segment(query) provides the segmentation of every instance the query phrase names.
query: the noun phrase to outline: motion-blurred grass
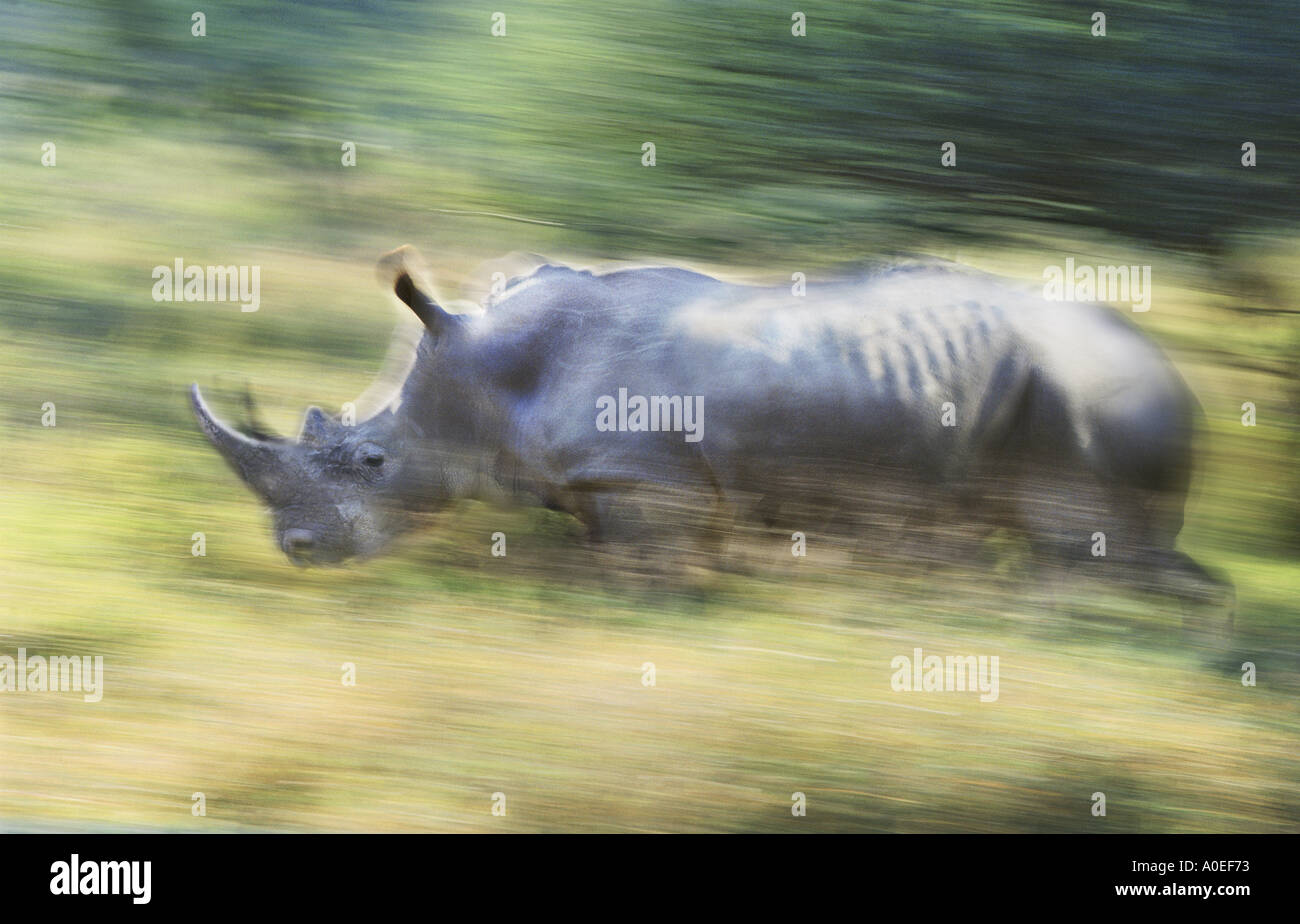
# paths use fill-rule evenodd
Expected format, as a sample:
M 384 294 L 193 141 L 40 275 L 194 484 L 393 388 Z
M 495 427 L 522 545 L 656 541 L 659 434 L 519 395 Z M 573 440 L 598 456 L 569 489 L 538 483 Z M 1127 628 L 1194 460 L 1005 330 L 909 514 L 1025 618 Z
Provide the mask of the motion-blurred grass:
M 0 421 L 5 437 L 0 510 L 0 653 L 103 654 L 108 677 L 100 704 L 72 695 L 0 695 L 0 828 L 431 830 L 1293 831 L 1300 827 L 1297 445 L 1295 169 L 1294 77 L 1277 65 L 1296 39 L 1241 7 L 1228 19 L 1172 3 L 1115 6 L 1108 40 L 1089 39 L 1084 15 L 1068 4 L 995 3 L 943 10 L 886 2 L 810 11 L 807 43 L 791 47 L 788 10 L 767 4 L 512 5 L 507 39 L 488 36 L 488 11 L 447 4 L 225 4 L 208 10 L 208 38 L 189 37 L 189 7 L 167 4 L 14 4 L 0 13 L 13 52 L 0 66 L 5 168 L 0 175 Z M 335 409 L 369 385 L 404 314 L 374 283 L 373 258 L 408 240 L 433 259 L 444 295 L 475 289 L 477 263 L 515 249 L 590 259 L 658 257 L 776 282 L 896 250 L 922 250 L 1030 280 L 1061 260 L 1153 265 L 1153 311 L 1133 317 L 1168 349 L 1206 407 L 1207 430 L 1183 548 L 1237 582 L 1240 610 L 1230 643 L 1188 632 L 1169 603 L 1086 586 L 1048 608 L 1010 556 L 991 577 L 957 565 L 926 576 L 886 566 L 853 569 L 773 542 L 736 570 L 640 579 L 583 547 L 562 515 L 465 504 L 382 559 L 337 570 L 296 571 L 273 549 L 259 508 L 196 433 L 184 386 L 249 379 L 280 429 L 291 432 L 308 402 Z M 915 648 L 1001 656 L 1001 698 L 891 693 L 890 658 Z M 262 266 L 262 307 L 152 302 L 150 270 L 174 261 Z M 1242 138 L 1261 144 L 1261 168 L 1235 167 Z M 960 170 L 940 172 L 937 144 L 957 140 Z M 487 554 L 492 531 L 509 534 L 508 558 Z M 339 166 L 341 141 L 359 143 L 357 167 Z M 658 167 L 639 166 L 643 140 L 658 143 Z M 791 818 L 792 792 L 808 794 L 808 818 Z M 1240 426 L 1242 402 L 1258 405 L 1259 427 Z M 1259 686 L 1241 686 L 1243 660 L 1258 664 Z M 42 142 L 57 143 L 57 167 L 39 165 Z M 1107 793 L 1107 818 L 1089 815 L 1094 791 Z M 58 427 L 40 426 L 42 403 L 56 403 Z M 189 554 L 194 531 L 207 534 L 207 557 Z M 207 794 L 207 817 L 190 815 L 193 792 Z M 357 687 L 340 683 L 343 662 L 357 664 Z M 496 791 L 507 793 L 508 815 L 489 813 Z M 656 664 L 657 686 L 641 685 L 643 663 Z

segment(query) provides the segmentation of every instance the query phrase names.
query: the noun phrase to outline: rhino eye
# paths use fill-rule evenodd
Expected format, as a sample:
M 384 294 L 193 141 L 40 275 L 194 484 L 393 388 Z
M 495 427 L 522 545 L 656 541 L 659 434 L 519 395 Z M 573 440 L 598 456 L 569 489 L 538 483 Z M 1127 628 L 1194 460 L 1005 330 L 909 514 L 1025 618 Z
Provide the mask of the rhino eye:
M 370 443 L 365 443 L 357 451 L 356 457 L 358 462 L 368 469 L 377 470 L 383 466 L 385 459 L 383 450 L 377 445 Z

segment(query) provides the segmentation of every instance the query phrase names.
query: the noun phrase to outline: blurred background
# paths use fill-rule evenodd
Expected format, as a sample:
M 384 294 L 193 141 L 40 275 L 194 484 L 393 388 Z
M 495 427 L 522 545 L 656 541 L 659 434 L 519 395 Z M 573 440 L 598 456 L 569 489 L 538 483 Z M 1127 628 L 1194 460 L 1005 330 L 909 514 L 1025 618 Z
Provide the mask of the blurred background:
M 1300 32 L 1271 4 L 1109 3 L 1106 37 L 1091 36 L 1091 7 L 1037 0 L 972 3 L 511 2 L 500 8 L 441 2 L 10 2 L 0 7 L 0 427 L 0 654 L 102 654 L 107 677 L 101 703 L 70 694 L 0 694 L 0 830 L 434 830 L 1293 831 L 1300 827 L 1300 713 L 1297 305 Z M 1240 607 L 1229 643 L 1189 634 L 1170 603 L 1091 587 L 1049 607 L 1034 597 L 1011 542 L 991 576 L 955 566 L 924 577 L 900 567 L 852 568 L 774 547 L 759 567 L 653 577 L 583 551 L 575 524 L 560 514 L 463 504 L 379 560 L 330 571 L 297 571 L 273 547 L 259 506 L 196 431 L 184 389 L 198 380 L 230 417 L 237 384 L 251 382 L 273 424 L 294 433 L 306 404 L 336 409 L 362 392 L 382 367 L 394 329 L 414 324 L 375 282 L 374 259 L 408 241 L 426 253 L 443 297 L 471 296 L 486 286 L 479 264 L 515 250 L 578 262 L 661 260 L 775 284 L 898 253 L 937 255 L 1033 282 L 1070 255 L 1079 263 L 1152 265 L 1152 310 L 1131 316 L 1168 351 L 1206 408 L 1206 435 L 1182 548 L 1236 582 Z M 1000 655 L 1001 697 L 893 694 L 890 659 L 913 651 Z M 260 265 L 262 306 L 152 301 L 153 266 Z M 487 554 L 493 530 L 509 534 L 508 558 Z M 791 818 L 794 791 L 808 795 L 808 818 Z M 1107 792 L 1107 818 L 1089 814 L 1095 791 Z M 1258 146 L 1258 167 L 1241 166 L 1243 142 Z M 1258 665 L 1258 687 L 1240 683 L 1245 660 Z M 807 36 L 791 35 L 793 11 L 807 13 Z M 957 167 L 939 165 L 945 141 L 956 143 Z M 1243 402 L 1257 406 L 1258 427 L 1241 425 Z M 492 793 L 507 794 L 507 815 L 492 816 Z M 191 555 L 193 533 L 206 534 L 206 557 Z M 57 426 L 41 426 L 44 403 L 57 406 Z M 204 12 L 206 36 L 191 35 L 194 9 Z M 656 166 L 641 166 L 644 142 L 656 144 Z M 342 166 L 343 143 L 356 143 L 356 166 Z M 356 664 L 356 687 L 341 684 L 343 663 Z

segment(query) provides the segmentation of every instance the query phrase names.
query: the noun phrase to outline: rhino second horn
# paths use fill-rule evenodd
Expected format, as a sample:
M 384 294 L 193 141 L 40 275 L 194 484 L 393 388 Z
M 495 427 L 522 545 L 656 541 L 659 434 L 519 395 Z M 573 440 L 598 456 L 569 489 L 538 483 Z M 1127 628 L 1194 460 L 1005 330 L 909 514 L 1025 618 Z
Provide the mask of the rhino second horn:
M 214 416 L 204 400 L 197 385 L 193 384 L 190 390 L 190 397 L 195 414 L 205 434 L 214 446 L 244 481 L 264 495 L 268 495 L 278 464 L 277 447 L 267 441 L 253 439 L 229 427 Z
M 242 396 L 249 427 L 249 435 L 258 440 L 279 441 L 283 440 L 263 419 L 252 393 L 250 386 L 245 382 Z
M 331 419 L 318 407 L 313 406 L 308 408 L 305 413 L 300 435 L 299 441 L 308 444 L 317 444 L 323 442 L 328 436 L 332 423 Z

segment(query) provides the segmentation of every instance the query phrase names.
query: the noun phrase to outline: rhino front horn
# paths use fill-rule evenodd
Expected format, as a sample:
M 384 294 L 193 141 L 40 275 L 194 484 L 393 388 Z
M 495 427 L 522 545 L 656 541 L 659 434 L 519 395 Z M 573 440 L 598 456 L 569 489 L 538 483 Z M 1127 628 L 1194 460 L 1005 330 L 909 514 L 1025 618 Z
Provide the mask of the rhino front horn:
M 242 479 L 261 493 L 267 495 L 272 484 L 278 461 L 276 445 L 266 441 L 253 439 L 229 427 L 214 416 L 201 395 L 198 387 L 195 383 L 190 390 L 190 398 L 196 416 L 206 436 Z
M 458 317 L 447 312 L 434 301 L 416 280 L 423 262 L 417 250 L 409 245 L 404 245 L 380 258 L 376 268 L 381 283 L 392 286 L 399 299 L 410 308 L 434 337 L 440 337 L 458 325 Z

